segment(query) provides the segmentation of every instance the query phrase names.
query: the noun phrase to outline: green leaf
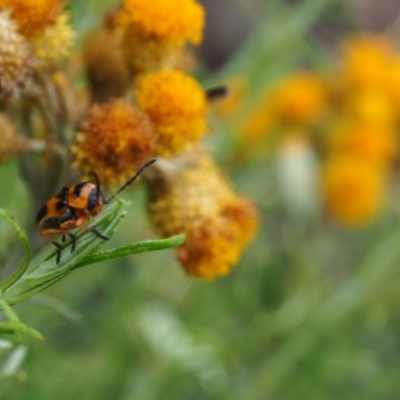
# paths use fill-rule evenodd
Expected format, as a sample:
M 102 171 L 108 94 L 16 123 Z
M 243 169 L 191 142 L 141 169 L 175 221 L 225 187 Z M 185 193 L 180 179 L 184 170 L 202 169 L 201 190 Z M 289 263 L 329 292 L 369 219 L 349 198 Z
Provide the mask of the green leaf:
M 27 326 L 23 322 L 5 321 L 0 321 L 0 336 L 6 335 L 17 336 L 29 336 L 34 338 L 38 340 L 43 340 L 43 336 L 39 332 L 34 329 Z
M 79 268 L 87 265 L 104 261 L 126 257 L 134 254 L 138 254 L 144 252 L 154 251 L 172 248 L 181 245 L 185 240 L 185 235 L 177 235 L 166 239 L 156 240 L 147 240 L 131 244 L 116 248 L 110 250 L 87 256 L 78 263 L 76 264 L 74 268 Z
M 70 253 L 70 242 L 64 244 L 60 263 L 56 265 L 56 251 L 54 251 L 43 260 L 36 264 L 26 272 L 19 280 L 15 282 L 3 291 L 3 298 L 7 303 L 11 305 L 22 302 L 45 289 L 72 272 L 76 264 L 89 255 L 97 251 L 106 242 L 90 232 L 80 231 L 76 234 L 77 240 L 77 247 L 74 253 Z M 108 236 L 112 237 L 117 227 L 126 214 L 123 210 L 124 203 L 120 199 L 116 199 L 113 203 L 107 206 L 101 214 L 95 218 L 89 226 L 95 226 L 99 231 Z
M 20 264 L 14 273 L 6 279 L 0 283 L 0 292 L 4 291 L 21 277 L 27 269 L 29 264 L 31 260 L 32 254 L 31 248 L 27 237 L 25 233 L 21 228 L 13 217 L 4 209 L 0 209 L 0 216 L 7 220 L 12 226 L 16 232 L 23 246 L 24 252 L 23 258 Z
M 76 234 L 77 240 L 77 247 L 74 253 L 70 253 L 70 243 L 64 243 L 60 263 L 56 265 L 56 255 L 57 251 L 55 250 L 43 260 L 37 263 L 21 276 L 18 276 L 19 280 L 14 280 L 5 289 L 2 294 L 2 299 L 8 304 L 12 305 L 22 302 L 44 290 L 72 272 L 75 269 L 98 262 L 115 259 L 143 252 L 161 250 L 177 246 L 183 243 L 185 239 L 184 235 L 175 236 L 171 238 L 159 240 L 148 240 L 128 245 L 102 252 L 97 252 L 102 245 L 106 242 L 90 232 L 81 231 Z M 98 217 L 94 218 L 92 222 L 89 226 L 95 226 L 97 230 L 111 238 L 119 224 L 126 214 L 123 210 L 124 202 L 119 199 L 115 199 L 117 200 L 107 207 Z
M 33 337 L 39 340 L 43 340 L 42 335 L 37 331 L 31 328 L 20 322 L 18 316 L 10 306 L 0 297 L 0 309 L 4 311 L 5 315 L 8 317 L 9 321 L 0 321 L 0 335 L 6 335 L 19 336 L 24 335 Z

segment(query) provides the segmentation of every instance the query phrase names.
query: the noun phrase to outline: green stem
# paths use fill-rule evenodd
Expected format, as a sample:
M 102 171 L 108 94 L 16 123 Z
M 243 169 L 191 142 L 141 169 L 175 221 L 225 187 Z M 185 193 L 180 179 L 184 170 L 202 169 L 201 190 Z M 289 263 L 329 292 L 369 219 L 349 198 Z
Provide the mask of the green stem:
M 0 292 L 4 291 L 13 284 L 20 279 L 28 267 L 31 259 L 32 254 L 30 245 L 27 237 L 24 231 L 20 227 L 12 216 L 4 209 L 0 209 L 0 215 L 8 221 L 12 226 L 16 232 L 23 246 L 24 252 L 23 258 L 20 264 L 14 273 L 2 282 L 0 284 Z
M 156 240 L 148 240 L 131 244 L 90 255 L 79 261 L 74 267 L 74 269 L 82 267 L 90 264 L 102 262 L 103 261 L 117 259 L 144 252 L 161 250 L 170 248 L 178 246 L 185 242 L 185 235 L 178 235 L 166 239 Z

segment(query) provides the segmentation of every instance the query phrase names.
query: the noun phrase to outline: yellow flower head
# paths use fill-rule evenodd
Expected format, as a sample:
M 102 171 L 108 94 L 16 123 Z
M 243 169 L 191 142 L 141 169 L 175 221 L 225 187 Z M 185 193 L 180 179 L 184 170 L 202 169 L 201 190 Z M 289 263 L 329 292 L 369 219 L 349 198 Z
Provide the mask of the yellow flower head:
M 11 9 L 11 16 L 18 24 L 20 32 L 27 37 L 31 37 L 42 33 L 45 28 L 53 24 L 62 9 L 62 3 L 58 0 L 0 0 L 0 10 L 7 9 Z
M 328 150 L 336 154 L 346 154 L 350 156 L 354 156 L 362 159 L 370 163 L 374 163 L 377 165 L 386 165 L 392 161 L 395 155 L 397 145 L 395 132 L 390 125 L 380 124 L 374 124 L 366 122 L 355 121 L 336 125 L 327 138 L 328 146 Z
M 388 79 L 393 61 L 395 56 L 395 52 L 389 40 L 383 36 L 365 35 L 360 34 L 352 37 L 343 43 L 343 59 L 341 64 L 342 70 L 347 81 L 356 86 L 371 87 L 387 87 L 390 82 Z
M 71 52 L 74 43 L 75 33 L 72 27 L 68 23 L 68 15 L 65 13 L 61 13 L 55 20 L 54 24 L 47 26 L 41 34 L 32 39 L 35 55 L 43 67 L 58 65 L 57 64 L 61 61 Z
M 198 142 L 205 133 L 207 125 L 206 121 L 207 103 L 205 93 L 199 84 L 191 77 L 179 71 L 164 71 L 156 73 L 148 74 L 138 80 L 136 96 L 139 107 L 148 114 L 155 127 L 159 135 L 156 147 L 156 154 L 168 157 L 183 152 L 192 145 Z
M 172 162 L 160 159 L 158 163 L 158 174 L 149 179 L 150 195 L 149 211 L 152 223 L 158 233 L 165 237 L 185 232 L 186 242 L 177 249 L 177 257 L 189 274 L 209 279 L 229 273 L 232 268 L 237 262 L 243 249 L 253 237 L 258 223 L 257 212 L 252 202 L 245 198 L 237 196 L 231 189 L 229 184 L 216 167 L 204 154 L 188 154 Z
M 127 25 L 132 26 L 137 33 L 142 36 L 176 44 L 177 45 L 183 45 L 186 40 L 197 45 L 202 39 L 202 32 L 204 24 L 204 11 L 201 5 L 194 0 L 155 0 L 151 1 L 143 0 L 124 0 L 121 15 L 122 22 Z
M 9 12 L 0 12 L 0 97 L 7 96 L 13 94 L 19 89 L 25 87 L 34 70 L 35 61 L 33 56 L 31 47 L 24 37 L 17 32 L 17 27 L 14 21 L 10 19 Z
M 383 169 L 361 158 L 348 155 L 340 155 L 332 157 L 325 162 L 322 169 L 322 186 L 326 209 L 329 215 L 332 219 L 345 226 L 352 228 L 357 228 L 369 223 L 377 216 L 383 205 L 386 177 Z
M 133 75 L 138 76 L 142 74 L 153 72 L 163 69 L 167 69 L 175 68 L 179 61 L 179 57 L 182 50 L 169 43 L 161 42 L 156 39 L 137 35 L 133 29 L 128 27 L 124 33 L 122 43 L 122 50 L 126 60 L 130 67 Z
M 111 187 L 125 182 L 132 174 L 136 170 L 150 158 L 154 145 L 154 134 L 150 123 L 145 114 L 133 105 L 116 99 L 106 104 L 93 106 L 88 117 L 82 125 L 72 149 L 76 159 L 75 165 L 85 170 L 94 170 L 105 185 Z
M 307 123 L 311 122 L 321 115 L 324 109 L 326 93 L 323 84 L 317 76 L 306 72 L 302 72 L 287 78 L 275 87 L 270 97 L 270 102 L 272 105 L 274 114 L 281 120 L 294 123 Z

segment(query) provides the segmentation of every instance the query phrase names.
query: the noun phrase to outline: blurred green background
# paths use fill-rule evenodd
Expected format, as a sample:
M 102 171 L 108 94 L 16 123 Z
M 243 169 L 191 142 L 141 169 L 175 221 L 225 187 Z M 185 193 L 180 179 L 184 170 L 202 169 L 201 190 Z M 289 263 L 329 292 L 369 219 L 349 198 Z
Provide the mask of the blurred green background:
M 237 191 L 254 199 L 260 210 L 260 231 L 238 265 L 228 277 L 209 282 L 187 277 L 175 260 L 171 251 L 145 254 L 78 270 L 42 294 L 15 308 L 21 320 L 40 331 L 46 342 L 29 341 L 23 369 L 26 374 L 25 382 L 7 388 L 2 396 L 8 399 L 163 400 L 176 399 L 195 400 L 199 399 L 260 400 L 398 399 L 400 391 L 400 239 L 399 216 L 395 205 L 390 206 L 378 222 L 360 231 L 348 232 L 322 224 L 318 208 L 300 212 L 284 194 L 296 190 L 285 180 L 285 170 L 277 157 L 270 156 L 239 163 L 233 159 L 229 122 L 214 120 L 210 124 L 214 133 L 209 141 L 222 168 L 232 177 Z M 204 2 L 208 17 L 205 41 L 199 52 L 198 79 L 208 88 L 233 75 L 247 76 L 250 86 L 247 100 L 249 108 L 263 89 L 288 72 L 302 66 L 321 68 L 330 62 L 338 42 L 348 33 L 359 29 L 381 32 L 395 28 L 400 12 L 399 1 L 366 1 L 312 0 L 282 1 L 213 0 Z M 145 189 L 139 186 L 123 195 L 132 201 L 126 218 L 113 239 L 114 246 L 153 237 L 145 211 Z M 10 160 L 0 166 L 0 182 L 15 182 L 7 192 L 0 191 L 0 203 L 13 214 L 22 226 L 28 226 L 31 213 L 28 193 L 20 179 L 16 161 Z M 74 25 L 81 35 L 98 24 L 104 11 L 116 2 L 99 0 L 86 1 L 72 0 L 69 5 Z M 4 262 L 11 242 L 0 243 L 1 257 Z M 1 224 L 1 237 L 9 238 L 11 229 Z

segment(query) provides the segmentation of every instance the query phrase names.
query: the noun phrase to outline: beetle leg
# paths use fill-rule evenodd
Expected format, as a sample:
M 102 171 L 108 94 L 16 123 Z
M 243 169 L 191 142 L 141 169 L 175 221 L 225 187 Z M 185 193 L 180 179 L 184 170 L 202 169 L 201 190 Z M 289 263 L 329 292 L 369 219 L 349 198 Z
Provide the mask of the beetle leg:
M 57 253 L 56 260 L 56 264 L 59 264 L 60 262 L 62 249 L 62 245 L 57 242 L 53 241 L 50 242 L 57 247 Z
M 81 229 L 83 229 L 87 231 L 89 231 L 93 233 L 98 237 L 104 240 L 108 240 L 111 239 L 107 236 L 101 233 L 96 229 L 95 228 L 81 227 Z
M 72 243 L 71 248 L 71 252 L 72 254 L 75 250 L 76 248 L 76 242 L 77 240 L 75 235 L 70 232 L 67 232 L 67 234 L 71 239 Z
M 61 244 L 55 241 L 51 240 L 50 236 L 61 235 L 65 236 L 66 232 L 64 230 L 56 229 L 49 229 L 41 232 L 42 237 L 47 241 L 53 244 L 57 249 L 56 264 L 59 264 L 61 258 L 62 246 Z

